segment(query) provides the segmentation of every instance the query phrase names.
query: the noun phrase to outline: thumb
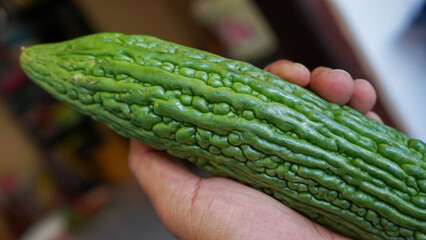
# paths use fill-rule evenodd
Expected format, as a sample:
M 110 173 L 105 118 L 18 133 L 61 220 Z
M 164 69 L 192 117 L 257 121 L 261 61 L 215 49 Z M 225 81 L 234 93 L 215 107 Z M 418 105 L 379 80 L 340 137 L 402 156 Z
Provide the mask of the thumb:
M 190 211 L 192 199 L 198 187 L 199 183 L 202 179 L 192 173 L 187 169 L 176 159 L 169 157 L 166 153 L 156 150 L 149 146 L 135 140 L 131 138 L 130 143 L 129 161 L 130 167 L 137 180 L 145 193 L 150 200 L 158 216 L 168 230 L 175 236 L 182 236 L 183 231 L 193 225 L 185 215 Z

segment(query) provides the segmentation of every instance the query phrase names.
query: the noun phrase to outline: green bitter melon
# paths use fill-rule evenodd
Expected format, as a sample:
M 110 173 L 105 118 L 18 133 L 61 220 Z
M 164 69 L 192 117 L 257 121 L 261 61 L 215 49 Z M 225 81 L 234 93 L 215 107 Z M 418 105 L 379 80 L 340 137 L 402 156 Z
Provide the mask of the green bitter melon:
M 20 59 L 22 67 L 28 76 L 58 99 L 108 125 L 121 135 L 134 138 L 178 157 L 186 159 L 216 175 L 232 178 L 249 185 L 268 194 L 312 219 L 344 235 L 358 239 L 426 239 L 426 144 L 420 140 L 412 139 L 389 127 L 366 117 L 351 108 L 327 102 L 313 93 L 248 64 L 147 36 L 112 33 L 99 33 L 60 43 L 43 44 L 25 48 Z

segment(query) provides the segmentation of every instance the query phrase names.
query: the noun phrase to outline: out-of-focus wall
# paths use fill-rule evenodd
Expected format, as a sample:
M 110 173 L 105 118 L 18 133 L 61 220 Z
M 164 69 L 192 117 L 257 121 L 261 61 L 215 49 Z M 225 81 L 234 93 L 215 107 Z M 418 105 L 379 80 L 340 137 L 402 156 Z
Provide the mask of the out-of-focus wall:
M 203 40 L 203 32 L 193 20 L 189 11 L 189 6 L 190 0 L 156 0 L 154 1 L 148 0 L 74 0 L 95 31 L 100 32 L 121 32 L 129 34 L 143 34 L 152 35 L 167 40 L 194 47 L 199 47 Z
M 16 173 L 17 178 L 13 181 L 20 182 L 26 182 L 33 177 L 40 169 L 41 154 L 22 129 L 11 114 L 3 102 L 4 101 L 0 101 L 0 160 L 0 176 L 6 177 L 10 172 Z

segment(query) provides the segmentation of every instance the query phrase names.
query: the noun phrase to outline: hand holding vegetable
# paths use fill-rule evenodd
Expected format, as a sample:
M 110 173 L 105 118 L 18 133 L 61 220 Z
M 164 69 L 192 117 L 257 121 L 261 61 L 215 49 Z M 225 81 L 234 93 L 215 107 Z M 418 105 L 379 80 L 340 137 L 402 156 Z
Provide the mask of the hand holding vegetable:
M 149 36 L 114 33 L 99 33 L 59 43 L 35 45 L 24 49 L 20 58 L 22 67 L 28 76 L 58 99 L 104 123 L 123 136 L 136 139 L 203 168 L 215 175 L 234 179 L 263 192 L 314 221 L 344 235 L 358 239 L 426 239 L 426 144 L 360 113 L 374 117 L 370 110 L 375 100 L 374 89 L 364 80 L 352 80 L 347 72 L 320 67 L 311 73 L 301 65 L 283 61 L 267 66 L 268 70 L 300 85 L 310 87 L 310 91 L 251 65 Z M 297 229 L 297 237 L 311 234 L 300 216 L 283 221 L 283 216 L 291 216 L 286 207 L 264 202 L 268 198 L 231 181 L 216 178 L 205 180 L 196 177 L 155 151 L 133 142 L 131 154 L 132 168 L 168 228 L 179 237 L 198 237 L 197 230 L 206 239 L 211 238 L 207 226 L 224 235 L 233 234 L 244 239 L 266 233 L 290 236 Z M 255 226 L 261 230 L 250 232 Z M 314 230 L 315 236 L 323 236 Z
M 134 174 L 153 205 L 158 215 L 168 230 L 179 239 L 290 239 L 294 240 L 301 239 L 343 239 L 345 238 L 332 232 L 313 222 L 274 199 L 258 191 L 237 182 L 222 178 L 203 179 L 193 174 L 178 161 L 144 144 L 132 139 L 131 144 L 129 161 Z M 356 109 L 370 117 L 381 120 L 376 114 L 370 111 L 376 101 L 376 94 L 374 89 L 368 81 L 359 79 L 354 81 L 347 72 L 323 67 L 318 67 L 310 73 L 308 69 L 302 65 L 285 60 L 272 63 L 264 69 L 299 86 L 310 88 L 327 100 L 342 104 L 348 103 Z

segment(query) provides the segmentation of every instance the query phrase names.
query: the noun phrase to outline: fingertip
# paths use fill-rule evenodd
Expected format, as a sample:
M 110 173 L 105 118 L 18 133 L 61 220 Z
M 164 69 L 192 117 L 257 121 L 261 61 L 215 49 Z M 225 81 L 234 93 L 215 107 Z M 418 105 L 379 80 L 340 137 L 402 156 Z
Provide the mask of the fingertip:
M 138 181 L 144 190 L 149 196 L 152 195 L 154 196 L 158 189 L 167 189 L 179 184 L 190 179 L 198 178 L 182 165 L 182 163 L 166 154 L 165 152 L 157 150 L 145 144 L 132 139 L 130 140 L 129 159 L 129 164 L 132 171 Z
M 293 63 L 293 72 L 294 70 L 293 79 L 294 81 L 292 82 L 302 87 L 306 87 L 309 83 L 310 79 L 310 72 L 308 68 L 302 64 L 295 62 L 297 63 Z
M 129 156 L 132 155 L 132 156 L 136 154 L 142 154 L 145 152 L 153 150 L 153 148 L 152 147 L 148 145 L 138 141 L 135 139 L 132 138 L 128 141 L 130 142 L 129 145 L 130 147 L 129 152 L 133 154 L 129 154 Z
M 287 60 L 279 60 L 272 63 L 265 67 L 265 70 L 284 79 L 285 80 L 293 83 L 298 85 L 302 87 L 306 87 L 309 83 L 310 78 L 310 74 L 309 69 L 305 66 L 299 63 L 297 63 Z
M 364 114 L 364 115 L 369 118 L 374 119 L 381 123 L 384 123 L 380 116 L 374 112 L 370 111 Z
M 129 147 L 129 151 L 128 158 L 129 166 L 135 176 L 138 178 L 138 175 L 142 174 L 146 169 L 151 167 L 152 164 L 151 161 L 160 157 L 156 155 L 162 155 L 155 150 L 155 149 L 148 145 L 131 138 L 130 140 Z
M 348 103 L 348 105 L 361 112 L 362 113 L 366 113 L 372 109 L 376 101 L 377 97 L 376 92 L 373 86 L 366 80 L 362 79 L 358 79 L 354 81 L 354 89 L 350 99 Z
M 311 77 L 311 79 L 316 77 L 319 74 L 324 74 L 331 71 L 332 69 L 327 67 L 319 66 L 321 67 L 316 67 L 311 73 L 310 79 Z
M 353 80 L 349 73 L 343 70 L 339 69 L 331 69 L 323 67 L 319 67 L 312 72 L 309 86 L 312 90 L 325 99 L 332 102 L 342 105 L 346 104 L 349 100 L 352 94 L 354 86 Z

